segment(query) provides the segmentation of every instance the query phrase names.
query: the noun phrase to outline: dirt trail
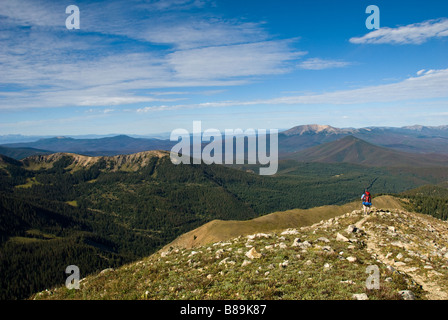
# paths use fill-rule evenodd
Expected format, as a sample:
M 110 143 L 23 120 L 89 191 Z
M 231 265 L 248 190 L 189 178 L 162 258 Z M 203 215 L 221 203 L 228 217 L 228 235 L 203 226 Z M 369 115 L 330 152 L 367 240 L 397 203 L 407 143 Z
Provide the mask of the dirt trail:
M 410 276 L 417 284 L 421 285 L 423 289 L 427 294 L 427 300 L 448 300 L 448 293 L 444 291 L 435 283 L 429 279 L 425 276 L 417 273 L 414 269 L 404 266 L 396 266 L 393 259 L 387 259 L 381 252 L 377 245 L 379 236 L 375 234 L 372 230 L 363 229 L 367 234 L 366 241 L 367 247 L 371 252 L 376 254 L 379 260 L 383 263 L 387 265 L 393 266 L 397 271 L 403 272 Z M 363 224 L 368 221 L 372 214 L 365 216 L 355 224 L 355 228 L 362 229 Z

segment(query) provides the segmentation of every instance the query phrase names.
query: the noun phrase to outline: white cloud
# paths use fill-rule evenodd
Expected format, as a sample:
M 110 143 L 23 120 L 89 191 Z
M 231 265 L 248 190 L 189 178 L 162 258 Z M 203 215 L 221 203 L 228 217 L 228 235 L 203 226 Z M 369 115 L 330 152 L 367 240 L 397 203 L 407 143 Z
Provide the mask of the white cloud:
M 448 97 L 448 68 L 441 70 L 432 70 L 419 77 L 412 77 L 400 82 L 384 85 L 370 86 L 362 88 L 349 90 L 343 90 L 318 94 L 300 95 L 261 100 L 212 102 L 196 104 L 170 105 L 148 107 L 139 109 L 138 112 L 164 111 L 168 110 L 223 107 L 261 105 L 305 105 L 318 104 L 341 105 L 349 105 L 369 103 L 385 103 L 440 98 L 444 98 Z
M 186 19 L 173 19 L 176 21 L 171 21 L 171 19 L 157 19 L 157 23 L 150 23 L 150 26 L 139 32 L 138 37 L 150 42 L 170 45 L 180 49 L 190 49 L 195 48 L 247 43 L 263 41 L 268 39 L 269 35 L 265 32 L 260 24 L 256 23 L 241 22 L 237 20 L 230 21 L 219 19 L 208 19 L 193 17 Z
M 448 68 L 441 70 L 436 70 L 419 77 L 412 77 L 400 82 L 390 84 L 373 86 L 350 90 L 344 90 L 319 94 L 288 97 L 279 98 L 270 100 L 269 103 L 298 104 L 333 104 L 337 105 L 344 104 L 353 104 L 375 102 L 385 102 L 404 101 L 418 99 L 430 99 L 435 98 L 448 97 Z
M 184 109 L 188 109 L 209 108 L 226 107 L 238 105 L 252 105 L 256 103 L 250 101 L 246 102 L 226 101 L 219 102 L 208 102 L 196 104 L 169 105 L 151 106 L 136 109 L 137 113 L 145 113 L 157 111 L 168 111 Z
M 311 58 L 304 61 L 299 64 L 299 68 L 309 70 L 319 70 L 335 68 L 340 68 L 345 67 L 351 65 L 351 63 L 350 62 L 335 60 L 324 59 L 318 58 Z
M 139 7 L 149 9 L 147 10 L 155 11 L 178 10 L 185 10 L 193 8 L 201 8 L 205 6 L 210 1 L 206 0 L 158 0 L 154 1 L 150 1 L 149 3 L 142 3 L 138 5 Z
M 424 69 L 420 70 L 416 73 L 418 76 L 419 76 L 423 74 L 426 70 Z
M 150 89 L 169 88 L 174 92 L 182 88 L 229 86 L 236 86 L 249 83 L 261 75 L 280 74 L 292 70 L 293 61 L 305 53 L 294 49 L 293 44 L 298 39 L 272 40 L 260 23 L 244 22 L 237 19 L 229 20 L 187 12 L 169 11 L 178 9 L 199 8 L 209 1 L 184 0 L 154 1 L 149 2 L 131 1 L 125 6 L 119 1 L 102 1 L 80 4 L 81 16 L 81 31 L 76 33 L 65 30 L 65 6 L 61 4 L 55 5 L 47 1 L 6 1 L 0 1 L 0 61 L 1 69 L 0 86 L 14 88 L 15 92 L 0 92 L 0 109 L 63 107 L 70 106 L 103 106 L 175 101 L 146 94 Z M 148 42 L 167 45 L 161 48 L 149 49 Z M 117 46 L 115 41 L 126 42 L 125 46 Z M 21 25 L 31 25 L 31 28 L 22 28 Z M 8 26 L 1 24 L 6 18 Z
M 444 18 L 440 19 L 429 20 L 424 22 L 412 24 L 395 28 L 383 27 L 377 30 L 375 30 L 361 37 L 354 37 L 350 39 L 350 42 L 356 44 L 421 44 L 432 38 L 448 37 L 448 19 Z
M 6 23 L 8 24 L 26 26 L 49 26 L 53 27 L 57 26 L 61 27 L 65 27 L 65 20 L 67 16 L 65 13 L 66 6 L 62 3 L 52 3 L 52 6 L 48 6 L 48 2 L 41 0 L 35 0 L 31 1 L 27 0 L 2 0 L 0 3 L 0 15 L 6 18 Z
M 177 78 L 204 79 L 217 79 L 254 76 L 283 73 L 291 70 L 287 63 L 306 54 L 305 52 L 295 51 L 290 47 L 290 40 L 280 40 L 278 41 L 268 41 L 253 43 L 222 46 L 214 46 L 205 48 L 177 51 L 168 55 L 168 62 L 175 72 Z

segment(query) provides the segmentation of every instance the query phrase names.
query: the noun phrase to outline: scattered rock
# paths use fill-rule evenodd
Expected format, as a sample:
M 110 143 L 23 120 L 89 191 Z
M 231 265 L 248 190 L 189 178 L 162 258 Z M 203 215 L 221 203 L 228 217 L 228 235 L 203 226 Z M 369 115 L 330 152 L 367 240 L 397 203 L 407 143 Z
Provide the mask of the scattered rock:
M 287 229 L 280 234 L 282 235 L 295 235 L 299 234 L 298 230 L 296 229 Z
M 344 236 L 339 233 L 337 233 L 336 238 L 337 241 L 348 242 L 350 242 L 350 240 Z
M 252 262 L 248 260 L 244 260 L 241 266 L 244 267 L 252 263 Z
M 275 244 L 275 247 L 280 247 L 278 248 L 283 249 L 287 248 L 287 245 L 285 243 L 282 242 L 278 244 Z
M 357 300 L 368 300 L 368 298 L 367 294 L 363 293 L 361 294 L 353 294 L 353 296 L 352 297 Z
M 332 253 L 335 251 L 329 246 L 325 246 L 321 248 L 322 250 L 328 253 Z
M 188 257 L 190 257 L 196 254 L 198 254 L 198 252 L 196 251 L 192 251 L 189 255 Z
M 257 259 L 261 258 L 261 254 L 257 252 L 255 248 L 254 247 L 252 248 L 245 254 L 248 258 L 253 259 Z
M 415 300 L 415 296 L 412 291 L 408 290 L 403 290 L 398 293 L 402 296 L 403 300 Z
M 315 241 L 321 242 L 330 243 L 330 240 L 324 237 L 321 237 L 319 238 Z
M 312 247 L 312 246 L 308 241 L 300 242 L 300 239 L 298 238 L 296 238 L 293 243 L 292 246 L 296 246 L 301 248 L 302 249 L 306 249 Z
M 391 266 L 387 266 L 386 268 L 389 272 L 393 273 L 397 270 Z
M 169 251 L 163 251 L 165 252 L 161 252 L 161 256 L 162 258 L 167 256 L 169 253 Z
M 353 263 L 353 262 L 357 261 L 357 258 L 352 256 L 348 257 L 347 256 L 346 260 Z
M 301 241 L 301 239 L 299 238 L 295 238 L 293 242 L 292 246 L 298 246 Z
M 250 240 L 252 240 L 256 238 L 270 238 L 271 236 L 270 234 L 260 233 L 256 233 L 258 234 L 249 235 L 246 237 Z
M 220 249 L 215 252 L 215 256 L 218 260 L 224 252 L 224 250 L 222 249 Z

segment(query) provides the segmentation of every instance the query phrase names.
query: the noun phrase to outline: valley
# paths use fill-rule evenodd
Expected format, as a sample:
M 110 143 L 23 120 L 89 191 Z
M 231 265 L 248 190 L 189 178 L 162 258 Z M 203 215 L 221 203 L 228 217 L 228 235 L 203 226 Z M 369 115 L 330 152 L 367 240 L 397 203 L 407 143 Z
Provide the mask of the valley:
M 20 160 L 0 155 L 0 265 L 4 276 L 1 280 L 0 299 L 26 299 L 36 292 L 64 283 L 66 265 L 78 265 L 84 277 L 110 267 L 114 269 L 150 256 L 163 248 L 174 246 L 190 248 L 258 232 L 269 232 L 273 229 L 308 226 L 359 208 L 359 197 L 367 186 L 376 197 L 382 194 L 401 194 L 402 198 L 408 198 L 409 209 L 447 219 L 446 211 L 441 209 L 446 198 L 444 182 L 448 181 L 448 166 L 443 155 L 408 153 L 377 146 L 349 135 L 340 139 L 289 154 L 280 159 L 277 175 L 261 176 L 257 174 L 256 165 L 238 165 L 172 164 L 168 151 L 153 150 L 127 154 L 90 156 L 71 153 L 34 154 Z M 403 209 L 393 201 L 386 200 L 384 209 Z M 439 198 L 424 191 L 437 185 Z M 423 193 L 402 193 L 419 187 L 423 188 Z M 327 127 L 319 127 L 315 135 L 325 131 Z

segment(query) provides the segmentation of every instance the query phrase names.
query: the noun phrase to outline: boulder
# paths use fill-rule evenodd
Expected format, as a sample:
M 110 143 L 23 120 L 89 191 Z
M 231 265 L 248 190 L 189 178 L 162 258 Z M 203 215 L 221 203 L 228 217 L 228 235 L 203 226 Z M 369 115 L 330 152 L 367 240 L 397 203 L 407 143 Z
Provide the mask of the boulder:
M 414 300 L 416 299 L 415 296 L 412 291 L 408 290 L 403 290 L 398 293 L 402 296 L 403 300 Z
M 337 233 L 336 238 L 337 241 L 348 242 L 350 242 L 350 240 L 344 236 L 339 233 Z
M 353 294 L 353 296 L 352 297 L 357 300 L 368 300 L 368 298 L 367 294 L 363 293 L 361 294 Z
M 261 258 L 261 254 L 259 252 L 258 253 L 254 247 L 252 248 L 245 254 L 246 256 L 247 257 L 251 259 L 257 259 Z
M 317 241 L 319 242 L 330 243 L 330 240 L 324 237 L 321 237 L 316 240 Z

